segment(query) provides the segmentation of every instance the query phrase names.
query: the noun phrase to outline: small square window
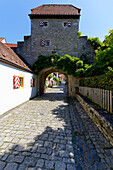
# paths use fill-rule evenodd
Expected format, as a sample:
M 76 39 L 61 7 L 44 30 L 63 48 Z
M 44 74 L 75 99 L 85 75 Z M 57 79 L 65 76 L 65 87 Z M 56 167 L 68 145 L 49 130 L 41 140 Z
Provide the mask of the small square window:
M 20 83 L 20 87 L 18 88 L 24 88 L 24 76 L 19 76 Z
M 63 26 L 66 27 L 71 27 L 71 25 L 72 25 L 70 21 L 67 22 L 66 20 L 64 23 L 63 21 Z
M 50 46 L 50 40 L 46 40 L 45 44 L 46 46 Z
M 67 22 L 64 22 L 64 27 L 67 27 Z
M 46 28 L 48 26 L 48 22 L 44 21 L 43 24 Z

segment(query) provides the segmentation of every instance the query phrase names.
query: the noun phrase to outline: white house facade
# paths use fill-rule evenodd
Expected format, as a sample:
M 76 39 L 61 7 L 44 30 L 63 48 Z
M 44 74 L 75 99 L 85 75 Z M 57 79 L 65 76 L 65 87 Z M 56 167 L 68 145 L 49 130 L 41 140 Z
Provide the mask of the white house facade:
M 8 47 L 2 43 L 0 43 L 0 115 L 19 105 L 36 96 L 37 96 L 37 74 L 36 76 L 25 63 Z

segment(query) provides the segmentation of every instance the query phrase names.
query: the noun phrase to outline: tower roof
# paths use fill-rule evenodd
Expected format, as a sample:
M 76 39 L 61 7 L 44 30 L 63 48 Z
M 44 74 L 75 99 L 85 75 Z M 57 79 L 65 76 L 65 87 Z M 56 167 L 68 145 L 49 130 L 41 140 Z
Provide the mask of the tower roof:
M 55 16 L 53 17 L 58 16 L 71 16 L 69 17 L 73 16 L 71 17 L 78 16 L 79 18 L 81 9 L 78 8 L 72 5 L 59 5 L 54 4 L 50 5 L 42 5 L 36 8 L 31 9 L 31 14 L 29 15 L 32 19 L 34 15 L 36 17 L 43 16 Z

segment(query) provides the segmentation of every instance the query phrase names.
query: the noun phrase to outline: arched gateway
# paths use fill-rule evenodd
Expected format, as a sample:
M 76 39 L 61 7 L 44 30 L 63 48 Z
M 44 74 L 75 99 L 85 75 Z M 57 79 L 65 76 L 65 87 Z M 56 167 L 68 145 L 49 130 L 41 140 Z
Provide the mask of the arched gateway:
M 38 75 L 38 95 L 40 95 L 44 93 L 45 89 L 45 85 L 46 77 L 51 73 L 55 72 L 59 72 L 65 75 L 67 84 L 67 94 L 69 94 L 69 86 L 68 88 L 69 84 L 68 81 L 68 76 L 64 71 L 56 69 L 57 68 L 51 67 L 50 68 L 46 68 L 40 71 Z

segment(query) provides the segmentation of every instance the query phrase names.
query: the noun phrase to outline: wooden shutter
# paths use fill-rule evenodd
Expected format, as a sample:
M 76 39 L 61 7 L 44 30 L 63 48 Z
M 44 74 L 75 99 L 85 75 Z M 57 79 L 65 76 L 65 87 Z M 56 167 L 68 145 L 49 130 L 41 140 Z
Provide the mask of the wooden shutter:
M 20 86 L 20 81 L 19 76 L 14 75 L 13 80 L 14 88 L 19 88 Z
M 41 47 L 42 46 L 45 46 L 45 40 L 43 38 L 40 42 Z
M 71 22 L 69 22 L 67 23 L 68 27 L 71 27 Z
M 43 27 L 44 24 L 43 21 L 40 21 L 40 27 Z
M 33 87 L 33 78 L 31 78 L 31 87 Z

